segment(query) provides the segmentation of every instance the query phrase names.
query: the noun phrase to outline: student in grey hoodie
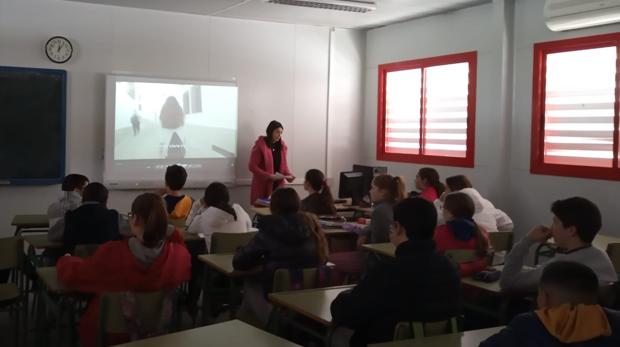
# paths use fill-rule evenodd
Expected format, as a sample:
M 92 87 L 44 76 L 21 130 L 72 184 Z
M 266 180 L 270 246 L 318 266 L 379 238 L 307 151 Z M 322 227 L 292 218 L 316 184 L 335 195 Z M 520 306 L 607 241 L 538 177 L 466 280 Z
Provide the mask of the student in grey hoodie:
M 502 290 L 515 290 L 535 292 L 544 268 L 555 261 L 573 261 L 590 267 L 602 283 L 610 283 L 618 280 L 615 270 L 608 256 L 604 251 L 592 246 L 592 242 L 602 225 L 602 219 L 598 207 L 592 202 L 582 197 L 574 197 L 555 201 L 550 208 L 554 216 L 550 227 L 540 225 L 531 230 L 520 242 L 516 243 L 506 258 L 504 268 L 501 275 L 500 284 Z M 522 271 L 525 259 L 532 245 L 546 241 L 553 237 L 558 250 L 554 258 L 530 271 Z

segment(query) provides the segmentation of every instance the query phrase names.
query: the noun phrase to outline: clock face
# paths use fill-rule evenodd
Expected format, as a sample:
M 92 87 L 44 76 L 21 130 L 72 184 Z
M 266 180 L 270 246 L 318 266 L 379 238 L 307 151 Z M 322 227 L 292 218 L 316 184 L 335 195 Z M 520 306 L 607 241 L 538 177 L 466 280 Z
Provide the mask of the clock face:
M 67 38 L 60 36 L 56 36 L 49 39 L 45 45 L 45 49 L 47 57 L 53 62 L 58 63 L 64 63 L 68 61 L 72 56 L 73 52 L 73 48 L 70 42 Z

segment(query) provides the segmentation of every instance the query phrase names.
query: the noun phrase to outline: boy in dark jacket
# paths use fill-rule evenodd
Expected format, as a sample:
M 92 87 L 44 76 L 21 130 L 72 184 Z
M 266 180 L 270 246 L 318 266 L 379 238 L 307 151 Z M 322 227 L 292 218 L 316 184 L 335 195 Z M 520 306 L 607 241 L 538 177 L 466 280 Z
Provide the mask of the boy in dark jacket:
M 606 309 L 597 304 L 599 280 L 593 270 L 580 263 L 565 261 L 555 261 L 547 265 L 543 271 L 540 281 L 538 292 L 538 305 L 541 309 L 531 312 L 522 314 L 514 318 L 506 328 L 481 343 L 479 347 L 501 347 L 521 346 L 554 347 L 558 346 L 595 347 L 620 346 L 620 312 Z
M 396 247 L 394 263 L 381 263 L 370 271 L 352 291 L 342 293 L 332 302 L 331 309 L 334 324 L 355 330 L 350 342 L 350 346 L 364 346 L 368 344 L 388 341 L 392 340 L 395 326 L 399 321 L 418 321 L 429 322 L 445 320 L 458 315 L 461 309 L 460 280 L 456 269 L 449 259 L 437 253 L 433 239 L 437 218 L 436 211 L 433 204 L 421 198 L 407 198 L 394 207 L 394 220 L 389 235 L 390 240 Z
M 72 211 L 67 212 L 65 216 L 65 228 L 63 236 L 64 249 L 68 252 L 73 252 L 76 245 L 83 244 L 102 244 L 108 241 L 121 239 L 121 235 L 119 231 L 119 215 L 117 211 L 112 209 L 107 208 L 108 191 L 102 183 L 92 182 L 83 189 L 82 203 L 80 207 Z

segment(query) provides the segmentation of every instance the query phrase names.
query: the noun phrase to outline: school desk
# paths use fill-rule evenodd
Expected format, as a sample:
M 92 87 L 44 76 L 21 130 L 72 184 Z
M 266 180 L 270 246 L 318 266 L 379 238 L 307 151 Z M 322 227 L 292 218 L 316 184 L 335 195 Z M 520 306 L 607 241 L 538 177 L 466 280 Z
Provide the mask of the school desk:
M 302 290 L 273 293 L 269 294 L 269 299 L 274 306 L 273 318 L 275 322 L 271 322 L 276 326 L 280 326 L 282 323 L 291 325 L 301 330 L 326 342 L 327 346 L 330 339 L 332 318 L 330 308 L 332 301 L 342 292 L 353 288 L 353 286 L 340 286 L 336 287 L 332 287 Z M 298 314 L 317 322 L 322 328 L 318 329 L 297 323 L 292 317 Z
M 369 211 L 368 208 L 362 208 L 358 206 L 343 204 L 335 204 L 336 211 L 339 213 L 344 212 L 360 212 Z M 250 210 L 257 215 L 262 216 L 272 215 L 269 207 L 261 206 L 250 206 Z
M 193 346 L 226 347 L 242 346 L 265 347 L 294 347 L 298 345 L 254 327 L 238 320 L 232 320 L 225 322 L 179 332 L 118 345 L 117 347 L 148 347 Z
M 395 255 L 395 246 L 391 243 L 387 242 L 389 243 L 384 243 L 366 244 L 362 245 L 363 248 L 369 251 L 377 253 L 384 256 L 390 257 L 394 257 Z
M 238 300 L 239 289 L 236 284 L 236 280 L 243 277 L 257 274 L 261 270 L 259 269 L 248 271 L 238 271 L 234 269 L 232 265 L 234 254 L 207 254 L 199 255 L 198 259 L 206 264 L 203 277 L 202 314 L 203 325 L 208 323 L 208 309 L 210 308 L 213 295 L 217 291 L 214 285 L 214 281 L 217 273 L 224 275 L 228 281 L 228 294 L 231 318 L 235 316 L 236 308 L 235 304 Z
M 11 225 L 16 227 L 15 234 L 16 236 L 23 229 L 45 229 L 49 228 L 49 222 L 47 214 L 21 214 L 19 215 L 15 215 L 12 220 Z
M 39 297 L 37 311 L 37 327 L 38 331 L 37 338 L 37 346 L 49 343 L 49 325 L 50 320 L 47 315 L 51 314 L 54 319 L 59 342 L 62 346 L 64 337 L 63 332 L 63 318 L 66 317 L 70 332 L 70 339 L 71 345 L 75 346 L 77 339 L 76 333 L 75 310 L 76 300 L 79 300 L 80 295 L 67 289 L 58 279 L 57 274 L 56 267 L 40 267 L 35 270 L 40 281 L 39 290 Z
M 22 239 L 28 244 L 27 252 L 27 256 L 31 263 L 35 266 L 41 266 L 43 262 L 43 254 L 37 254 L 37 250 L 58 249 L 63 248 L 63 243 L 55 241 L 49 241 L 47 232 L 42 234 L 30 234 L 22 235 Z
M 497 327 L 468 331 L 457 333 L 435 336 L 415 339 L 411 339 L 382 343 L 369 345 L 369 347 L 477 347 L 479 343 L 503 329 L 504 325 Z

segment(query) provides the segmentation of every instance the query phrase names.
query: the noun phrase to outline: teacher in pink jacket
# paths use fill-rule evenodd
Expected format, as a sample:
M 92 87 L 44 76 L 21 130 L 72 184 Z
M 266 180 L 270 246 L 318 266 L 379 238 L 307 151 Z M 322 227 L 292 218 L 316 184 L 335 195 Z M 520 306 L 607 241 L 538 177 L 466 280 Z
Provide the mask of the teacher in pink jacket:
M 266 130 L 266 136 L 259 136 L 254 145 L 251 152 L 249 164 L 249 170 L 253 173 L 251 191 L 251 203 L 254 204 L 258 198 L 268 198 L 276 188 L 285 184 L 284 180 L 291 182 L 296 178 L 289 170 L 286 157 L 287 153 L 287 147 L 281 137 L 283 132 L 283 127 L 280 122 L 273 120 L 269 124 Z

